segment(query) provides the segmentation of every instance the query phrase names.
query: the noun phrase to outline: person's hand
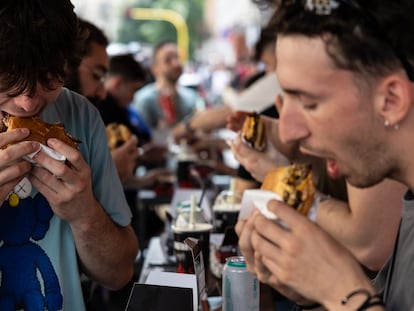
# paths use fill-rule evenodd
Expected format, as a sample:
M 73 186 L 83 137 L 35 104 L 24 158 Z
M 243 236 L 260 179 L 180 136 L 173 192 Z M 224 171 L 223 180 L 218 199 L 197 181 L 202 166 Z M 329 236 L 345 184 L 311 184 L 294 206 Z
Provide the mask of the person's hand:
M 234 112 L 226 118 L 227 123 L 226 127 L 229 129 L 234 131 L 237 132 L 241 130 L 244 122 L 246 118 L 249 113 L 244 111 L 236 111 Z
M 212 160 L 216 160 L 221 158 L 223 150 L 228 149 L 228 146 L 225 140 L 222 139 L 211 134 L 204 133 L 203 135 L 198 135 L 198 137 L 195 137 L 193 141 L 189 141 L 188 143 L 191 148 L 198 157 L 203 160 L 211 159 Z
M 125 189 L 139 189 L 145 187 L 151 187 L 155 185 L 155 183 L 164 178 L 168 178 L 169 176 L 172 180 L 173 173 L 169 170 L 165 168 L 156 168 L 148 171 L 145 175 L 141 176 L 132 176 L 126 180 L 124 184 L 123 185 Z
M 16 129 L 9 132 L 0 133 L 0 202 L 3 202 L 7 197 L 10 192 L 25 176 L 29 174 L 32 168 L 32 164 L 27 161 L 22 159 L 23 157 L 36 151 L 40 148 L 39 142 L 27 142 L 29 141 L 11 145 L 6 148 L 5 147 L 13 142 L 17 142 L 22 140 L 30 134 L 29 129 Z
M 366 277 L 359 264 L 351 254 L 330 236 L 316 225 L 290 207 L 281 202 L 271 200 L 268 204 L 269 210 L 276 214 L 289 229 L 285 228 L 257 212 L 245 223 L 237 224 L 236 229 L 239 235 L 239 243 L 241 251 L 246 258 L 248 269 L 257 275 L 260 280 L 269 284 L 286 295 L 293 300 L 299 299 L 300 296 L 323 303 L 329 310 L 339 306 L 341 300 L 352 291 L 358 288 L 366 288 L 373 292 L 370 282 Z
M 101 211 L 101 207 L 95 198 L 92 189 L 91 174 L 91 170 L 78 150 L 69 146 L 58 139 L 49 139 L 47 142 L 48 146 L 66 157 L 66 162 L 53 159 L 42 151 L 36 154 L 33 160 L 37 162 L 40 166 L 33 166 L 29 178 L 33 185 L 39 192 L 43 194 L 49 203 L 54 213 L 62 219 L 67 221 L 72 224 L 89 224 L 95 215 L 97 210 Z
M 235 157 L 240 163 L 257 181 L 262 182 L 269 171 L 275 168 L 282 166 L 289 165 L 289 161 L 286 157 L 276 150 L 272 143 L 267 146 L 265 151 L 261 152 L 255 150 L 247 146 L 242 140 L 240 133 L 234 140 L 230 142 L 230 146 L 233 153 Z
M 152 143 L 148 143 L 143 146 L 142 147 L 142 153 L 138 159 L 140 163 L 145 164 L 158 164 L 162 162 L 166 159 L 168 150 L 167 146 L 160 144 Z
M 239 247 L 246 261 L 247 269 L 252 273 L 256 275 L 261 282 L 272 286 L 291 300 L 298 303 L 302 302 L 305 306 L 309 303 L 303 303 L 306 299 L 293 290 L 281 284 L 275 282 L 275 277 L 267 267 L 262 263 L 262 255 L 258 252 L 256 252 L 251 240 L 251 236 L 255 230 L 254 225 L 254 219 L 260 213 L 256 208 L 248 220 L 239 219 L 235 227 L 235 230 L 239 238 Z M 269 225 L 275 225 L 274 223 Z
M 110 151 L 113 159 L 119 176 L 122 183 L 126 182 L 134 173 L 135 169 L 137 165 L 137 160 L 139 156 L 139 152 L 137 148 L 137 144 L 138 142 L 136 136 L 132 136 L 131 138 L 119 147 Z
M 255 251 L 252 244 L 251 238 L 250 238 L 254 230 L 254 220 L 259 211 L 255 208 L 248 220 L 243 219 L 239 219 L 236 224 L 235 229 L 236 233 L 239 238 L 239 247 L 241 252 L 245 259 L 247 266 L 247 268 L 251 273 L 256 274 L 255 256 L 254 255 Z
M 140 177 L 142 181 L 141 181 L 143 186 L 146 187 L 152 186 L 157 182 L 163 179 L 163 178 L 167 178 L 173 176 L 173 174 L 170 170 L 163 168 L 155 168 L 157 169 L 152 169 L 150 170 L 144 175 Z

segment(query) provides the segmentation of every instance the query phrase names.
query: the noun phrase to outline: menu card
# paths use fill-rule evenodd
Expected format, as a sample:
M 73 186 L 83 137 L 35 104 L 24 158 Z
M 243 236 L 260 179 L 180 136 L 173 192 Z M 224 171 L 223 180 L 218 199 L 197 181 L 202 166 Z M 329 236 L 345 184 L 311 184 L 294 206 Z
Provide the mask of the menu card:
M 150 272 L 145 284 L 135 283 L 132 290 L 127 304 L 126 311 L 163 311 L 167 310 L 172 311 L 197 311 L 198 301 L 197 280 L 195 274 L 182 274 L 155 270 Z

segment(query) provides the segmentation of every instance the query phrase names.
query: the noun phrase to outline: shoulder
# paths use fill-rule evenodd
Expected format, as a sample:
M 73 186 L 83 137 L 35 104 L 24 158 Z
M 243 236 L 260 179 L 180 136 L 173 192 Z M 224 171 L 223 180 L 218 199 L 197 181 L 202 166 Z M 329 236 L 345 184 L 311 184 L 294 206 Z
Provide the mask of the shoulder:
M 143 87 L 135 93 L 135 98 L 138 99 L 145 99 L 150 97 L 154 97 L 156 93 L 155 83 L 150 83 Z
M 194 89 L 180 86 L 177 90 L 179 97 L 179 102 L 183 109 L 185 109 L 188 111 L 185 113 L 189 113 L 192 109 L 193 107 L 197 105 L 197 103 L 200 98 L 198 94 Z
M 60 94 L 54 102 L 50 103 L 42 113 L 41 118 L 46 122 L 52 123 L 61 122 L 65 127 L 68 133 L 84 142 L 90 141 L 93 136 L 100 136 L 102 131 L 103 123 L 97 108 L 84 97 L 81 95 L 67 89 L 63 88 Z
M 197 92 L 194 89 L 186 87 L 180 86 L 177 88 L 177 92 L 181 100 L 180 101 L 185 103 L 186 104 L 191 106 L 195 104 L 199 97 Z
M 66 88 L 62 88 L 61 92 L 54 102 L 48 105 L 43 113 L 42 117 L 48 122 L 57 121 L 63 122 L 64 121 L 70 122 L 71 119 L 78 119 L 86 116 L 93 115 L 91 116 L 99 115 L 99 113 L 95 107 L 83 96 Z
M 179 87 L 178 85 L 177 90 L 181 97 L 182 96 L 189 97 L 193 97 L 193 98 L 198 96 L 197 92 L 193 89 L 188 87 L 180 86 Z

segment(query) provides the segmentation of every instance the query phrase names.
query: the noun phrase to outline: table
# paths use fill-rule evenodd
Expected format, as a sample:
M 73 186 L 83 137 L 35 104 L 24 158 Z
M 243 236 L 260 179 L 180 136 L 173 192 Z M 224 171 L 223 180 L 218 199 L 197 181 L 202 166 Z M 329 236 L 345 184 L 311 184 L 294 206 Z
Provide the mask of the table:
M 162 239 L 160 236 L 151 238 L 147 250 L 145 251 L 144 260 L 140 276 L 139 277 L 139 283 L 144 283 L 148 275 L 151 270 L 175 271 L 175 263 L 170 260 L 166 255 L 162 247 Z M 275 311 L 272 300 L 271 289 L 266 284 L 261 284 L 260 291 L 260 311 Z M 221 292 L 221 279 L 217 278 L 213 274 L 209 273 L 207 282 L 208 292 L 209 296 L 213 295 L 217 295 L 217 292 Z M 222 309 L 217 309 L 213 311 L 219 311 Z

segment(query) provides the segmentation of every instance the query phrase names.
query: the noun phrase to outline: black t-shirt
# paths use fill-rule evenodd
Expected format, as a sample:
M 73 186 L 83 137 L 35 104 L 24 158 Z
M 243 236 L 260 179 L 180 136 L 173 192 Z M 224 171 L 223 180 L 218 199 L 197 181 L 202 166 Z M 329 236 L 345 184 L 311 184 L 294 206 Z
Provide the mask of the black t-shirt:
M 131 123 L 128 110 L 119 106 L 116 102 L 115 98 L 109 94 L 108 94 L 107 98 L 95 106 L 98 108 L 98 109 L 103 120 L 105 125 L 114 122 L 127 126 L 134 135 L 138 137 L 139 145 L 141 146 L 150 141 L 150 136 L 146 132 L 141 130 L 136 126 Z

